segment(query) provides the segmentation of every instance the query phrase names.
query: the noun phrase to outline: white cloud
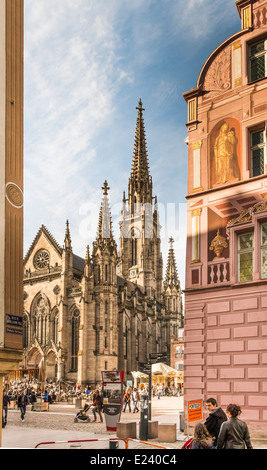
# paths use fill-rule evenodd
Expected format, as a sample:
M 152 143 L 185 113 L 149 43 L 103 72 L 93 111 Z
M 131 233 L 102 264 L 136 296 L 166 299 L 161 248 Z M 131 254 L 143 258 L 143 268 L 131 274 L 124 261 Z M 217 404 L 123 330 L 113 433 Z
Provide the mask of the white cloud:
M 184 147 L 186 111 L 178 102 L 182 78 L 191 71 L 179 69 L 179 61 L 202 47 L 202 40 L 211 39 L 211 35 L 233 15 L 234 0 L 121 0 L 25 0 L 25 230 L 25 245 L 27 249 L 41 224 L 45 223 L 61 245 L 64 238 L 64 221 L 69 218 L 75 252 L 83 256 L 86 245 L 86 208 L 90 203 L 99 208 L 103 181 L 107 179 L 110 185 L 111 207 L 121 202 L 122 190 L 127 188 L 134 140 L 136 107 L 140 95 L 146 109 L 145 118 L 148 140 L 149 157 L 155 192 L 162 203 L 171 202 L 182 203 L 186 192 L 186 151 Z M 184 91 L 192 86 L 191 75 L 189 85 Z M 164 239 L 164 250 L 169 249 Z M 95 226 L 97 218 L 95 214 L 93 218 Z
M 226 26 L 228 21 L 232 19 L 236 9 L 235 4 L 233 0 L 208 0 L 178 0 L 173 6 L 173 23 L 177 33 L 187 37 L 188 42 L 192 43 L 193 40 L 196 48 L 198 45 L 196 41 L 198 39 L 204 39 L 210 37 L 211 33 Z
M 57 206 L 71 211 L 79 198 L 86 183 L 86 175 L 88 163 L 97 158 L 97 150 L 94 145 L 94 141 L 99 131 L 110 119 L 114 110 L 113 100 L 116 95 L 118 83 L 129 80 L 128 72 L 123 70 L 118 63 L 116 52 L 118 45 L 118 38 L 113 19 L 116 12 L 114 1 L 106 2 L 94 2 L 81 0 L 74 2 L 64 0 L 50 1 L 38 1 L 26 0 L 25 7 L 25 165 L 25 188 L 32 206 L 36 200 L 41 206 L 43 201 L 47 206 L 47 210 L 53 212 L 56 192 Z M 67 206 L 65 197 L 61 199 L 69 190 L 72 195 Z

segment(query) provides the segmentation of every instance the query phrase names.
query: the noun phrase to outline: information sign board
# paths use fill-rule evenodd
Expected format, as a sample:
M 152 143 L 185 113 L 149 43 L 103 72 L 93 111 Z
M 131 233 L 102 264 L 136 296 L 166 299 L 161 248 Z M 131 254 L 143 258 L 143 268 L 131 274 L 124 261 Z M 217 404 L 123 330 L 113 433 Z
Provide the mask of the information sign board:
M 119 422 L 121 413 L 123 397 L 123 389 L 124 371 L 102 371 L 103 391 L 103 406 L 106 424 L 106 429 L 109 431 L 116 431 L 117 427 L 117 423 Z
M 191 423 L 197 421 L 202 421 L 203 419 L 203 400 L 199 399 L 200 400 L 192 400 L 187 402 L 187 417 L 188 423 Z

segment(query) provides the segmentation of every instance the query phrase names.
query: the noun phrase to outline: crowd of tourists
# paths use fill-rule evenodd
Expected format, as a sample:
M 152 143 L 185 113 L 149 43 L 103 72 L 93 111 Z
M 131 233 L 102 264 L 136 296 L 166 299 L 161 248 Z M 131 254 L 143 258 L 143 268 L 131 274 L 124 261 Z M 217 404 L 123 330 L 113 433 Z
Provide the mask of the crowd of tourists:
M 23 422 L 27 404 L 33 404 L 39 398 L 50 403 L 62 401 L 67 401 L 75 399 L 85 399 L 92 407 L 92 411 L 94 415 L 94 422 L 99 414 L 100 422 L 103 422 L 102 412 L 103 410 L 103 404 L 102 387 L 92 388 L 89 386 L 83 388 L 60 382 L 49 382 L 41 383 L 37 380 L 32 380 L 24 379 L 17 381 L 13 381 L 5 385 L 3 393 L 3 404 L 2 427 L 5 427 L 7 423 L 7 410 L 12 401 L 16 403 L 21 413 L 21 418 Z M 224 448 L 229 449 L 252 448 L 247 424 L 239 418 L 241 411 L 240 406 L 233 404 L 228 405 L 225 413 L 222 408 L 218 407 L 217 402 L 214 398 L 206 399 L 206 406 L 209 413 L 205 423 L 197 423 L 195 427 L 193 438 L 184 444 L 183 448 L 202 449 L 219 449 Z M 137 414 L 140 410 L 141 395 L 148 394 L 148 384 L 141 384 L 140 388 L 129 386 L 123 388 L 123 412 L 129 411 Z M 176 390 L 157 384 L 152 387 L 152 396 L 161 395 L 177 394 Z
M 97 387 L 86 386 L 82 388 L 78 385 L 72 385 L 62 381 L 58 382 L 46 381 L 42 383 L 36 379 L 31 380 L 24 378 L 25 379 L 11 381 L 9 384 L 6 384 L 5 389 L 10 400 L 17 402 L 19 396 L 21 391 L 24 390 L 26 396 L 29 404 L 36 402 L 37 398 L 41 398 L 49 403 L 69 401 L 73 399 L 85 399 L 91 403 L 93 400 L 93 396 Z M 178 396 L 182 394 L 181 386 L 178 383 L 178 387 L 170 386 L 166 386 L 162 384 L 156 384 L 152 386 L 151 392 L 153 397 L 174 396 Z M 148 393 L 148 383 L 142 383 L 138 388 L 139 393 Z M 133 399 L 133 387 L 127 387 L 131 392 L 131 402 Z M 101 386 L 97 388 L 101 393 Z
M 85 388 L 81 389 L 81 387 L 61 382 L 51 382 L 47 381 L 42 383 L 35 379 L 33 380 L 24 379 L 12 381 L 5 386 L 5 391 L 10 401 L 18 402 L 18 398 L 23 390 L 27 400 L 27 404 L 33 404 L 40 398 L 44 401 L 49 403 L 60 402 L 67 402 L 76 399 L 85 399 L 89 401 L 93 401 L 93 396 L 95 392 L 95 388 L 88 386 Z

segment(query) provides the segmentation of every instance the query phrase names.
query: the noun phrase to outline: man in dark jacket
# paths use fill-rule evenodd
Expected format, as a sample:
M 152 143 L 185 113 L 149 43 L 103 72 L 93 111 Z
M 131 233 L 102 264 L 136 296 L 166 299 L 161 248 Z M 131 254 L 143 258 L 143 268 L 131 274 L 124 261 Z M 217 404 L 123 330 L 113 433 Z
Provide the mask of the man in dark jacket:
M 4 391 L 3 394 L 3 409 L 2 424 L 2 428 L 4 428 L 6 426 L 7 422 L 7 418 L 8 406 L 10 403 L 10 398 L 8 394 Z
M 18 408 L 20 409 L 21 413 L 21 418 L 22 422 L 24 421 L 24 417 L 26 412 L 27 398 L 24 392 L 24 390 L 23 389 L 18 397 Z
M 218 437 L 222 423 L 226 421 L 227 421 L 227 416 L 225 412 L 221 408 L 217 406 L 217 402 L 214 398 L 210 398 L 206 400 L 206 406 L 209 412 L 209 415 L 204 423 L 210 435 L 211 435 L 213 439 L 213 443 L 216 447 Z

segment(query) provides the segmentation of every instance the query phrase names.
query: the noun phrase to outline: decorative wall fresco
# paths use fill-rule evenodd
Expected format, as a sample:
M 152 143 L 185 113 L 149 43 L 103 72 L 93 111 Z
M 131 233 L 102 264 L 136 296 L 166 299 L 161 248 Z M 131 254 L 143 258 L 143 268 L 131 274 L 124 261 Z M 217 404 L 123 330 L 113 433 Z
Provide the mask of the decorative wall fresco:
M 240 171 L 240 161 L 241 156 L 240 143 L 240 125 L 237 120 L 229 118 L 221 121 L 216 125 L 211 133 L 210 142 L 211 164 L 211 187 L 233 182 L 239 181 L 241 176 Z

